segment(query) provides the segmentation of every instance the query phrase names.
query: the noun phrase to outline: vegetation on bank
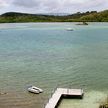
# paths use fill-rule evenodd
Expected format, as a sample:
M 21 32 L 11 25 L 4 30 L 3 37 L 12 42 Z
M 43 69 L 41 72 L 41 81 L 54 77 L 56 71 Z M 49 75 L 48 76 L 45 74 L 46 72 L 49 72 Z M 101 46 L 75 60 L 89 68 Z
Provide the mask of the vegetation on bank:
M 23 22 L 108 22 L 108 10 L 106 10 L 101 12 L 93 11 L 90 12 L 88 11 L 84 13 L 77 12 L 77 13 L 70 15 L 63 16 L 51 15 L 31 14 L 22 13 L 12 12 L 5 13 L 1 15 L 0 16 L 0 23 L 8 23 Z
M 100 104 L 99 108 L 108 108 L 108 103 L 105 104 L 101 105 Z
M 108 108 L 108 96 L 106 100 L 106 101 L 99 106 L 99 108 Z

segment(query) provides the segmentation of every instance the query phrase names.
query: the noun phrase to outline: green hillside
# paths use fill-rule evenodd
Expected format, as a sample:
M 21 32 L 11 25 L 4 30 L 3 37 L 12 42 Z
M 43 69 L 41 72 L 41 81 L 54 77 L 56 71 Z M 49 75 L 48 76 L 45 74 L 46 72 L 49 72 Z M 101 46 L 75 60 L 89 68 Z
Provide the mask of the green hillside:
M 103 11 L 98 13 L 95 13 L 87 15 L 81 17 L 80 20 L 86 21 L 90 21 L 103 22 L 108 22 L 108 10 Z
M 88 12 L 82 13 L 78 12 L 74 14 L 65 16 L 61 16 L 47 15 L 31 14 L 23 13 L 11 12 L 5 13 L 1 15 L 0 16 L 0 23 L 8 23 L 23 22 L 80 22 L 84 21 L 89 22 L 108 22 L 108 10 L 106 10 L 101 12 L 91 11 L 92 12 L 86 11 Z

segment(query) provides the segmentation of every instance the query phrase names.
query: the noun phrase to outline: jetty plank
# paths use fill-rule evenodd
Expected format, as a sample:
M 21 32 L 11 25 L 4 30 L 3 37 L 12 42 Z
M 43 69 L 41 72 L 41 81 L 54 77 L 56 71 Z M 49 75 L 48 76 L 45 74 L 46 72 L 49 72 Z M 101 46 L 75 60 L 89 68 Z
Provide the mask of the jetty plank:
M 76 97 L 74 96 L 78 97 L 78 96 L 82 98 L 84 93 L 83 94 L 83 90 L 81 89 L 75 89 L 61 88 L 57 88 L 53 95 L 52 96 L 49 100 L 50 101 L 46 104 L 45 108 L 56 108 L 59 102 L 63 96 L 73 96 Z

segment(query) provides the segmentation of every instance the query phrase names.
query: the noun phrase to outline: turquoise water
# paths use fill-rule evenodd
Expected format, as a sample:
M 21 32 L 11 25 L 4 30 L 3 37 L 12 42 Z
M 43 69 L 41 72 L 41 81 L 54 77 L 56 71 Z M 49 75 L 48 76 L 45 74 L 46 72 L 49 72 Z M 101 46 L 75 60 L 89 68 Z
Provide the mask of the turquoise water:
M 107 95 L 108 83 L 108 23 L 92 23 L 88 26 L 79 26 L 74 23 L 27 23 L 23 24 L 0 24 L 0 92 L 7 92 L 10 96 L 12 92 L 13 93 L 19 95 L 15 96 L 16 102 L 19 96 L 22 101 L 20 102 L 25 102 L 29 99 L 35 99 L 31 106 L 32 108 L 36 106 L 40 108 L 46 103 L 52 92 L 56 87 L 82 88 L 86 91 L 84 100 L 80 101 L 74 100 L 64 100 L 60 106 L 62 108 L 72 108 L 71 105 L 76 102 L 76 104 L 74 104 L 74 108 L 78 108 L 79 105 L 83 105 L 79 108 L 85 108 L 90 105 L 92 105 L 92 108 L 96 108 L 98 106 L 97 101 L 100 102 L 101 99 L 105 99 Z M 36 95 L 28 94 L 26 88 L 30 85 L 35 85 L 44 89 L 44 93 L 40 95 Z M 7 97 L 12 101 L 6 101 L 7 105 L 14 106 L 12 102 L 14 102 L 14 98 Z M 67 31 L 66 28 L 73 28 L 75 31 Z M 0 97 L 1 102 L 4 98 L 5 100 L 5 95 Z M 3 102 L 2 107 L 6 107 Z M 21 103 L 19 102 L 17 106 Z M 23 104 L 22 107 L 19 108 L 23 108 Z

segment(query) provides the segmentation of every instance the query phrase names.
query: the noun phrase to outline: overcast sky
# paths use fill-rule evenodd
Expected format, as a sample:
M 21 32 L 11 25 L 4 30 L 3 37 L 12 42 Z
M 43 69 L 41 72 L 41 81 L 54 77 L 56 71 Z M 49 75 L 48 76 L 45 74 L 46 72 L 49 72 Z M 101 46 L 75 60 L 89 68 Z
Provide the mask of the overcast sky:
M 94 10 L 99 11 L 103 10 L 108 9 L 108 0 L 0 0 L 0 14 L 7 12 L 17 12 L 34 13 L 71 13 L 80 12 L 78 11 L 82 12 Z

